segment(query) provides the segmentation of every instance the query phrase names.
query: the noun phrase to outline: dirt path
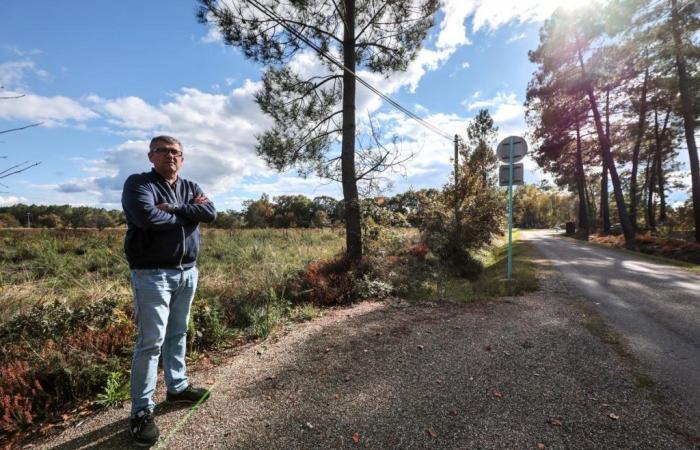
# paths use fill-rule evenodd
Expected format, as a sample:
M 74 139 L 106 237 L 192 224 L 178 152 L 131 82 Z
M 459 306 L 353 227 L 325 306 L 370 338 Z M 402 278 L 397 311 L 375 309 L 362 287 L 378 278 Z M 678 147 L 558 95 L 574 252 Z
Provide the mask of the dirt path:
M 467 304 L 408 304 L 400 301 L 366 302 L 348 308 L 329 311 L 316 320 L 302 324 L 266 342 L 244 348 L 225 365 L 193 374 L 194 383 L 214 382 L 213 398 L 190 416 L 187 409 L 157 409 L 157 420 L 162 432 L 161 448 L 309 449 L 316 448 L 415 448 L 466 449 L 538 448 L 539 443 L 546 448 L 693 448 L 700 442 L 676 431 L 688 428 L 688 422 L 654 399 L 658 392 L 635 386 L 633 364 L 579 325 L 585 315 L 568 296 L 557 278 L 548 277 L 543 291 L 523 297 Z M 103 412 L 38 447 L 63 449 L 128 447 L 127 406 Z

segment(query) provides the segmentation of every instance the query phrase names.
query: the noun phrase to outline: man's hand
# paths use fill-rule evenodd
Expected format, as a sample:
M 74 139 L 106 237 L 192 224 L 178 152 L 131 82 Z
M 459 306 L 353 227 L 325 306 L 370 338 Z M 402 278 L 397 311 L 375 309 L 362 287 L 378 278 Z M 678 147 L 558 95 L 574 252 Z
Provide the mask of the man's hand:
M 196 204 L 201 204 L 208 203 L 209 201 L 209 200 L 206 196 L 202 195 L 201 195 L 194 197 L 193 202 Z
M 155 207 L 163 211 L 167 212 L 172 213 L 173 209 L 169 203 L 163 203 L 155 205 Z

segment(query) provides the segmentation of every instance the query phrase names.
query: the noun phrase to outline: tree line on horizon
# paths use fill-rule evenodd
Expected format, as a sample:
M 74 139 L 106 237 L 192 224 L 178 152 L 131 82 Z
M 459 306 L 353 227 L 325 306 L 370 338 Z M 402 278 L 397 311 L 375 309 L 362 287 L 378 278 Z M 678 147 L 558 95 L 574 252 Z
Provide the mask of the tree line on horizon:
M 634 240 L 637 232 L 654 229 L 671 222 L 668 194 L 670 190 L 689 189 L 688 202 L 678 209 L 683 220 L 690 214 L 695 241 L 700 241 L 700 172 L 695 135 L 700 109 L 700 5 L 697 1 L 669 0 L 617 0 L 574 10 L 560 9 L 541 27 L 539 47 L 529 53 L 529 59 L 538 66 L 528 86 L 526 101 L 526 118 L 531 131 L 535 159 L 539 165 L 554 176 L 556 184 L 576 192 L 578 206 L 576 214 L 579 227 L 586 235 L 595 229 L 608 234 L 619 224 L 627 242 Z M 687 152 L 692 185 L 686 186 L 676 177 L 681 169 L 680 151 Z
M 307 197 L 303 195 L 284 195 L 272 197 L 263 193 L 259 199 L 244 201 L 241 210 L 230 209 L 219 212 L 216 221 L 205 225 L 210 228 L 229 229 L 260 228 L 307 228 L 340 227 L 344 225 L 343 201 L 327 196 Z M 30 205 L 19 204 L 0 208 L 0 228 L 10 228 L 27 227 L 28 212 L 31 228 L 62 228 L 66 229 L 89 228 L 101 229 L 125 226 L 126 222 L 122 211 L 82 206 L 60 205 Z M 408 227 L 421 228 L 427 209 L 432 207 L 441 194 L 440 190 L 432 188 L 412 190 L 390 196 L 377 196 L 360 200 L 366 226 Z M 574 204 L 571 194 L 545 185 L 526 185 L 517 187 L 514 192 L 514 224 L 524 228 L 552 227 L 571 220 Z

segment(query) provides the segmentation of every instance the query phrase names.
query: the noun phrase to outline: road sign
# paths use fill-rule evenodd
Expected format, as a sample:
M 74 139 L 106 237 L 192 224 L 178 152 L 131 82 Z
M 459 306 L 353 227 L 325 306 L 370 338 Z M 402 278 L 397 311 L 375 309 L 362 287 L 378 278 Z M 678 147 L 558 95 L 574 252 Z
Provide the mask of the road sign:
M 520 185 L 524 184 L 524 178 L 523 163 L 513 164 L 513 185 Z M 509 179 L 510 165 L 501 165 L 499 168 L 499 186 L 509 186 Z
M 502 140 L 497 147 L 497 155 L 501 162 L 505 163 L 509 163 L 510 140 L 513 139 L 513 162 L 518 162 L 527 154 L 527 143 L 522 137 L 516 136 L 511 136 Z

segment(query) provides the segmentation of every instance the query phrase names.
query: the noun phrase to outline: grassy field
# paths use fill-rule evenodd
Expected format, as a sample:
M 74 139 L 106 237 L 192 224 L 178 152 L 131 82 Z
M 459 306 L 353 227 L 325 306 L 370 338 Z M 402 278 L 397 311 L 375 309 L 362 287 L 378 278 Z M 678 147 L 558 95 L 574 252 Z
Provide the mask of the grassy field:
M 131 298 L 127 264 L 123 254 L 123 242 L 124 230 L 0 230 L 0 323 L 28 310 L 36 304 L 60 302 L 74 308 L 89 306 L 106 298 L 129 302 Z M 197 297 L 225 299 L 247 298 L 279 282 L 314 259 L 327 258 L 340 252 L 344 245 L 343 230 L 332 229 L 310 230 L 265 230 L 204 230 L 199 265 L 202 275 Z

